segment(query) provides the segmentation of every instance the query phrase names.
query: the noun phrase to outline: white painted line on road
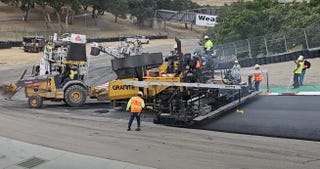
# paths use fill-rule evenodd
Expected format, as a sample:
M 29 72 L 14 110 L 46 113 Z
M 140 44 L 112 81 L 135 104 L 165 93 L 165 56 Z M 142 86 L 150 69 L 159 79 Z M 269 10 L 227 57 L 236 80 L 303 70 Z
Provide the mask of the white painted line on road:
M 311 95 L 316 96 L 320 95 L 320 92 L 298 92 L 297 95 Z
M 267 93 L 262 93 L 259 95 L 268 96 L 299 96 L 297 95 L 302 96 L 320 96 L 320 92 L 284 92 L 280 93 L 279 91 L 279 93 L 273 92 L 269 93 L 265 92 Z

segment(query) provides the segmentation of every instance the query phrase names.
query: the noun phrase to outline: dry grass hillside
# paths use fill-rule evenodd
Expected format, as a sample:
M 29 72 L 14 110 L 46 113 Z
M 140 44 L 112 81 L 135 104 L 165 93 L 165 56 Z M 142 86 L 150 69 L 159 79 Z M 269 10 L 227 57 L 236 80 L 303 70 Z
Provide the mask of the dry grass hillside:
M 159 34 L 163 34 L 175 36 L 189 36 L 195 37 L 198 33 L 194 31 L 184 29 L 184 24 L 176 24 L 172 26 L 168 26 L 166 30 L 160 29 L 151 29 L 151 22 L 153 21 L 146 22 L 146 26 L 140 27 L 132 23 L 131 19 L 118 19 L 118 23 L 114 23 L 114 18 L 110 13 L 105 13 L 105 15 L 99 17 L 95 20 L 91 18 L 91 15 L 85 16 L 80 16 L 75 19 L 73 25 L 68 26 L 64 25 L 65 32 L 72 32 L 86 34 L 91 37 L 102 37 L 100 36 L 109 37 L 124 36 L 135 35 L 139 34 L 142 35 Z M 34 32 L 41 32 L 43 31 L 56 32 L 59 30 L 59 26 L 53 13 L 50 15 L 53 21 L 48 28 L 45 24 L 40 9 L 35 8 L 30 10 L 29 18 L 27 22 L 23 22 L 20 18 L 22 19 L 23 14 L 20 10 L 6 5 L 0 2 L 0 40 L 14 40 L 21 39 L 21 37 L 27 33 L 34 34 Z
M 166 30 L 156 30 L 146 26 L 142 28 L 137 26 L 133 24 L 131 20 L 127 19 L 119 19 L 117 24 L 113 22 L 113 16 L 107 13 L 105 15 L 101 16 L 97 19 L 93 20 L 90 15 L 83 17 L 77 17 L 74 22 L 74 24 L 67 27 L 64 24 L 64 28 L 66 32 L 73 32 L 86 34 L 91 37 L 112 36 L 123 36 L 139 34 L 166 34 L 174 36 L 182 36 L 195 37 L 205 29 L 199 28 L 200 29 L 194 28 L 194 31 L 186 30 L 183 24 L 169 24 Z M 45 31 L 56 32 L 59 30 L 59 26 L 56 21 L 55 15 L 52 12 L 51 16 L 53 21 L 54 22 L 47 27 L 44 23 L 41 10 L 36 8 L 30 10 L 29 16 L 29 20 L 27 22 L 23 22 L 22 19 L 23 14 L 20 10 L 2 3 L 0 3 L 0 40 L 14 40 L 21 39 L 21 37 L 27 33 L 34 34 L 34 32 L 40 32 Z M 225 3 L 231 3 L 238 0 L 193 0 L 202 5 L 208 4 L 211 5 L 222 5 Z M 14 21 L 6 21 L 6 19 L 13 19 L 14 17 Z M 148 22 L 150 23 L 146 25 L 151 25 L 152 20 Z
M 228 4 L 239 1 L 237 0 L 192 0 L 195 2 L 201 5 L 205 5 L 218 6 L 223 6 L 225 3 Z M 282 3 L 297 1 L 295 2 L 301 2 L 305 1 L 309 2 L 311 0 L 277 0 Z M 243 0 L 246 1 L 253 1 L 251 0 Z
M 205 5 L 218 6 L 223 6 L 225 3 L 228 4 L 239 1 L 237 0 L 192 0 L 195 2 L 201 5 Z M 246 0 L 244 1 L 248 1 L 250 0 Z

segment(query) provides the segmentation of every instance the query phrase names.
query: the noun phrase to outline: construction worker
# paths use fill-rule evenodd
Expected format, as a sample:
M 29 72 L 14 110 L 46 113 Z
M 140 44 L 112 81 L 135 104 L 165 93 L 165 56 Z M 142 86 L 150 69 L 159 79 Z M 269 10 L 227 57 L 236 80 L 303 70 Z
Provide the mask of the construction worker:
M 172 48 L 172 50 L 171 50 L 169 55 L 172 56 L 174 56 L 178 54 L 177 44 L 174 44 Z
M 45 48 L 48 53 L 51 53 L 53 49 L 53 46 L 52 42 L 48 42 Z
M 204 38 L 204 45 L 205 53 L 208 55 L 213 53 L 213 43 L 209 38 L 209 36 L 205 35 Z
M 236 72 L 240 72 L 241 66 L 238 61 L 239 60 L 235 60 L 234 63 L 233 68 L 232 66 L 232 71 Z
M 78 72 L 77 69 L 77 65 L 72 65 L 70 68 L 68 76 L 64 79 L 62 85 L 61 83 L 61 87 L 68 82 L 68 81 L 77 79 Z
M 304 77 L 307 69 L 309 69 L 311 67 L 311 63 L 304 58 L 303 61 L 303 67 L 302 72 L 299 79 L 300 85 L 302 86 L 304 81 Z M 302 55 L 301 57 L 303 57 Z
M 259 91 L 260 89 L 260 84 L 263 79 L 263 75 L 261 69 L 260 70 L 260 65 L 258 64 L 257 63 L 254 67 L 255 71 L 252 75 L 254 79 L 254 87 L 256 91 Z
M 69 77 L 70 80 L 73 80 L 77 78 L 77 74 L 78 74 L 77 70 L 77 66 L 76 65 L 72 65 L 70 70 Z
M 301 76 L 303 68 L 303 59 L 304 59 L 302 55 L 301 54 L 295 62 L 295 67 L 293 71 L 294 75 L 293 78 L 294 82 L 293 85 L 293 89 L 298 88 L 300 85 L 299 79 Z
M 140 52 L 141 45 L 141 41 L 139 39 L 135 39 L 133 43 L 134 47 L 134 53 L 137 54 Z
M 53 45 L 53 43 L 52 42 L 48 42 L 46 46 L 45 47 L 45 53 L 46 55 L 48 60 L 51 61 L 52 59 Z
M 143 95 L 143 94 L 140 90 L 138 93 L 138 96 L 135 96 L 130 99 L 127 104 L 126 110 L 128 111 L 130 107 L 130 111 L 131 113 L 128 125 L 127 131 L 129 131 L 131 130 L 131 126 L 134 119 L 135 117 L 137 121 L 137 126 L 136 131 L 140 131 L 140 115 L 142 111 L 142 110 L 145 106 L 144 100 L 142 99 Z
M 200 69 L 201 67 L 201 61 L 199 57 L 195 57 L 196 61 L 195 59 L 195 67 L 196 69 Z
M 234 64 L 231 70 L 231 75 L 235 81 L 236 83 L 240 83 L 241 81 L 240 71 L 241 67 L 237 59 L 236 61 L 235 59 Z
M 195 81 L 200 82 L 201 72 L 201 65 L 202 67 L 201 59 L 197 56 L 195 56 L 191 59 L 193 59 L 193 64 L 192 68 L 194 73 L 195 73 L 195 79 L 193 80 L 197 80 Z

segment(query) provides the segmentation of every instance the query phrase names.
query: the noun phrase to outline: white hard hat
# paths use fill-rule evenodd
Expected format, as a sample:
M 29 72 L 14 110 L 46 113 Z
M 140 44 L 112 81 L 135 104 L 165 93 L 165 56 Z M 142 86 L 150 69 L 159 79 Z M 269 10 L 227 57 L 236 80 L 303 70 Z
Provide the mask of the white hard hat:
M 301 54 L 298 58 L 299 61 L 302 61 L 304 58 Z
M 209 36 L 205 35 L 204 38 L 205 39 L 209 39 Z
M 143 96 L 143 92 L 141 91 L 139 91 L 138 94 L 139 96 Z
M 174 44 L 173 47 L 173 49 L 176 49 L 177 48 L 177 44 Z
M 238 63 L 238 60 L 235 60 L 234 63 Z
M 77 69 L 77 65 L 71 65 L 71 67 L 70 67 L 72 70 Z
M 260 65 L 259 64 L 255 64 L 254 68 L 260 68 Z

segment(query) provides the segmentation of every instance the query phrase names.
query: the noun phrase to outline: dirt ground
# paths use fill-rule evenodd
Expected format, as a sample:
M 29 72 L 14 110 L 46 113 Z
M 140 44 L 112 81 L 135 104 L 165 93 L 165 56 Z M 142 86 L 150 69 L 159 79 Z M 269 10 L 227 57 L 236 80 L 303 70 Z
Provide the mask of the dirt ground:
M 13 48 L 9 49 L 1 49 L 0 52 L 0 65 L 3 66 L 25 65 L 29 65 L 38 64 L 42 55 L 42 52 L 36 53 L 32 53 L 24 52 L 22 48 Z M 165 47 L 168 51 L 172 48 L 174 43 L 175 43 L 173 39 L 163 39 L 161 40 L 152 40 L 150 44 L 147 44 L 143 45 L 145 49 L 146 48 L 156 48 L 160 45 Z M 121 45 L 121 42 L 110 42 L 106 43 L 101 43 L 101 45 L 117 48 Z M 87 44 L 87 49 L 86 47 L 87 54 L 89 57 L 90 51 L 90 44 Z M 156 52 L 162 52 L 160 51 L 162 50 L 158 51 Z
M 28 53 L 24 52 L 21 48 L 14 48 L 10 49 L 2 49 L 0 55 L 0 60 L 1 60 L 0 64 L 3 66 L 22 65 L 32 64 L 36 64 L 40 62 L 41 54 L 42 53 Z

